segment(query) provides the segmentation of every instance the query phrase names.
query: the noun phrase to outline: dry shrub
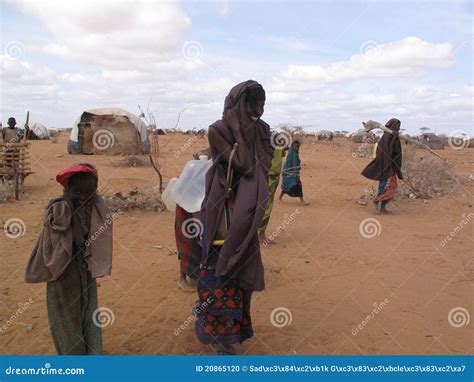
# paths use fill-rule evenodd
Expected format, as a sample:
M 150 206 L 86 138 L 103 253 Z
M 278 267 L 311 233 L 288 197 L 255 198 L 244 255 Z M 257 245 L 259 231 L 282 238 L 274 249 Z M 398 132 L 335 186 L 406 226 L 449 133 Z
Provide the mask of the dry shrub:
M 0 183 L 0 203 L 5 203 L 9 201 L 14 199 L 14 188 L 7 180 L 6 183 Z
M 49 135 L 50 140 L 52 138 L 58 137 L 60 136 L 62 132 L 58 130 L 53 129 L 49 129 L 48 133 Z
M 119 161 L 112 164 L 113 166 L 118 167 L 146 167 L 150 166 L 150 162 L 147 160 L 134 155 L 125 156 L 125 157 Z
M 104 196 L 108 206 L 113 212 L 136 210 L 152 212 L 163 212 L 166 208 L 161 198 L 160 193 L 155 191 L 148 193 L 140 191 L 136 188 L 134 188 L 125 195 L 123 192 L 118 192 L 111 196 Z
M 417 149 L 414 145 L 410 145 L 403 150 L 403 173 L 405 180 L 401 185 L 400 190 L 403 196 L 413 194 L 417 197 L 425 198 L 425 199 L 443 195 L 450 192 L 459 182 L 463 182 L 464 178 L 455 174 L 452 164 L 431 154 L 426 151 Z

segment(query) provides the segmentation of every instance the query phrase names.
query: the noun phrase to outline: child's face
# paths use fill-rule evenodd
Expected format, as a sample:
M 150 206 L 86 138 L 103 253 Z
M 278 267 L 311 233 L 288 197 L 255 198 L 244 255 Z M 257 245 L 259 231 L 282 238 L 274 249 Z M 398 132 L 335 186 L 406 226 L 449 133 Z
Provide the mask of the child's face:
M 69 197 L 71 201 L 75 207 L 83 206 L 92 200 L 96 193 L 96 189 L 97 187 L 95 178 L 93 176 L 89 176 L 81 179 L 74 179 L 69 185 L 67 192 Z

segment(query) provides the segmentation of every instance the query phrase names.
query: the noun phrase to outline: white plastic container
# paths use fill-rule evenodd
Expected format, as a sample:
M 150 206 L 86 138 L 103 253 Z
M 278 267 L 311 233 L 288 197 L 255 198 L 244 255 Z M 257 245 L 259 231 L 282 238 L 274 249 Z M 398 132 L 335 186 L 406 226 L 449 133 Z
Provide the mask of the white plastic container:
M 207 171 L 212 166 L 212 161 L 204 158 L 198 160 L 192 160 L 187 163 L 178 179 L 171 190 L 171 196 L 177 204 L 188 212 L 192 213 L 200 211 L 202 202 L 205 195 L 205 179 Z
M 175 213 L 176 207 L 176 203 L 171 194 L 171 191 L 175 183 L 177 182 L 178 178 L 171 178 L 162 194 L 162 199 L 168 211 Z

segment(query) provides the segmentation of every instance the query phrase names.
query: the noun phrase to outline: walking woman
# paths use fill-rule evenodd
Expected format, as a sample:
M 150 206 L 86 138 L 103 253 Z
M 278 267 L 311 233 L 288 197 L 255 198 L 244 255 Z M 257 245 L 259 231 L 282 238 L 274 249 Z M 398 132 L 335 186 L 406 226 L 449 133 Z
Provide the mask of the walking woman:
M 219 355 L 235 354 L 234 344 L 240 343 L 253 336 L 250 309 L 252 292 L 264 290 L 264 269 L 261 257 L 257 229 L 262 220 L 268 199 L 267 177 L 273 155 L 273 149 L 270 143 L 270 130 L 268 125 L 260 119 L 264 110 L 265 92 L 262 86 L 255 81 L 249 80 L 233 87 L 225 100 L 223 118 L 209 127 L 209 141 L 213 163 L 206 176 L 206 190 L 201 212 L 201 217 L 204 231 L 202 239 L 203 250 L 198 281 L 198 299 L 194 311 L 196 318 L 196 335 L 203 344 L 212 344 Z
M 403 176 L 401 171 L 402 163 L 402 150 L 400 140 L 398 136 L 401 124 L 400 120 L 393 118 L 386 123 L 385 127 L 390 129 L 393 133 L 385 132 L 377 145 L 376 158 L 371 162 L 367 166 L 361 174 L 370 179 L 379 181 L 378 193 L 373 202 L 373 206 L 377 211 L 381 203 L 380 209 L 380 213 L 384 214 L 388 214 L 386 206 L 393 198 L 398 186 L 398 179 L 402 180 Z
M 282 200 L 284 193 L 291 197 L 299 197 L 302 205 L 308 205 L 309 203 L 304 200 L 301 179 L 300 180 L 301 163 L 299 155 L 299 150 L 301 145 L 298 140 L 294 140 L 291 145 L 284 167 L 282 175 L 283 176 L 282 189 L 279 199 Z

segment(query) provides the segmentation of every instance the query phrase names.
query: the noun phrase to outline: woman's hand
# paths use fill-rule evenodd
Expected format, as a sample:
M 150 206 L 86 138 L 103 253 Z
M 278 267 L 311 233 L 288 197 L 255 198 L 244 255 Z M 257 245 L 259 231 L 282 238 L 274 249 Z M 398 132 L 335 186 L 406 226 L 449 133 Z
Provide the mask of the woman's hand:
M 238 130 L 240 133 L 240 122 L 238 117 L 237 114 L 234 109 L 228 109 L 227 111 L 226 109 L 223 119 L 223 121 L 226 125 L 227 126 L 231 128 L 233 132 L 237 132 Z

